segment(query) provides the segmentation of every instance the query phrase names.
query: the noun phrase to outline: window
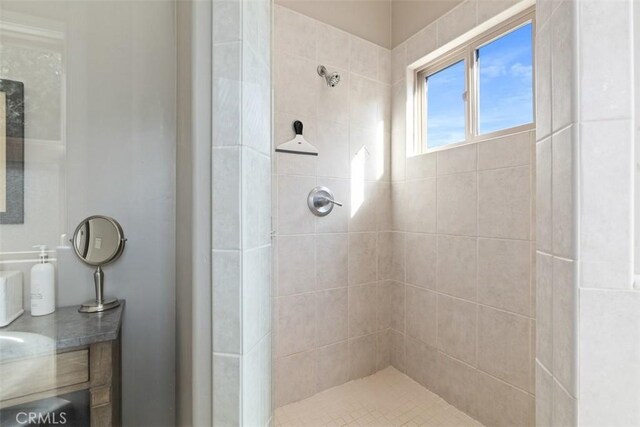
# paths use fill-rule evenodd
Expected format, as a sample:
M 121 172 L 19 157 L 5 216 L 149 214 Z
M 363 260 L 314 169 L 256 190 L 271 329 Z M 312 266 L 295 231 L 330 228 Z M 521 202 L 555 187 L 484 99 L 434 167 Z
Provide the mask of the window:
M 515 132 L 533 127 L 534 117 L 533 88 L 533 60 L 534 20 L 531 10 L 474 39 L 416 72 L 417 116 L 417 134 L 415 151 L 419 153 L 453 144 L 471 142 L 491 137 Z

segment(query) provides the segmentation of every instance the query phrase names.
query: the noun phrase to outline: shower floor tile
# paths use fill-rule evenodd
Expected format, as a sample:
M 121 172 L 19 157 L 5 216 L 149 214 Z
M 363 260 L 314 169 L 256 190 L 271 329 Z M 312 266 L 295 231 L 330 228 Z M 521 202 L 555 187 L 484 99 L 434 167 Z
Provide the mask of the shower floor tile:
M 441 426 L 470 427 L 483 425 L 449 404 L 436 394 L 428 390 L 391 366 L 370 376 L 326 390 L 304 400 L 278 408 L 275 412 L 275 427 L 346 426 Z

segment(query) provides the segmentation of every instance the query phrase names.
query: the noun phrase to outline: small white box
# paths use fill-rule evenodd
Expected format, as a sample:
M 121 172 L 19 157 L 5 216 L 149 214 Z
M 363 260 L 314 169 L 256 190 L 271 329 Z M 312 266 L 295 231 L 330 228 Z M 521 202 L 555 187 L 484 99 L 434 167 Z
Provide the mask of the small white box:
M 18 271 L 0 271 L 0 327 L 7 326 L 24 313 L 23 302 L 22 272 Z

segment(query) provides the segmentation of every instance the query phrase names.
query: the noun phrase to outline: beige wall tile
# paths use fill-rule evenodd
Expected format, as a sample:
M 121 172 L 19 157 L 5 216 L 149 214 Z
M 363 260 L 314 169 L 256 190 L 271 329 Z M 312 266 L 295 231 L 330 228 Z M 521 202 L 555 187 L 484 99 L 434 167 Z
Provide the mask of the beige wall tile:
M 354 181 L 363 179 L 373 181 L 381 180 L 388 181 L 390 177 L 391 152 L 390 139 L 390 131 L 383 124 L 379 123 L 377 125 L 364 128 L 357 128 L 352 126 L 349 132 L 349 142 L 348 146 L 351 177 Z M 379 99 L 378 104 L 383 102 Z
M 316 44 L 317 48 L 317 58 L 319 63 L 329 67 L 335 67 L 348 70 L 350 66 L 350 45 L 351 37 L 348 33 L 326 24 L 319 22 L 317 24 L 317 40 L 321 42 Z
M 553 260 L 551 256 L 538 252 L 536 266 L 537 271 L 536 278 L 537 282 L 536 293 L 536 354 L 539 361 L 546 369 L 552 372 L 553 368 L 553 279 Z
M 345 383 L 349 380 L 348 372 L 349 364 L 348 343 L 346 341 L 319 348 L 316 352 L 317 359 L 316 361 L 317 389 L 320 391 Z
M 377 283 L 377 291 L 376 322 L 378 331 L 384 331 L 390 327 L 391 319 L 391 301 L 393 290 L 395 283 L 391 281 L 382 281 Z
M 536 427 L 545 427 L 552 426 L 553 394 L 553 379 L 549 372 L 539 364 L 536 364 L 536 382 L 535 386 L 536 392 L 535 417 L 535 423 Z
M 439 357 L 438 364 L 438 372 L 436 380 L 436 393 L 443 397 L 445 400 L 459 409 L 475 416 L 474 410 L 477 405 L 478 371 L 470 366 L 452 358 L 442 353 L 438 353 Z
M 468 237 L 445 236 L 441 235 L 438 238 L 437 282 L 438 291 L 465 299 L 475 301 L 476 300 L 477 258 L 477 239 Z
M 281 357 L 308 350 L 314 348 L 316 344 L 316 313 L 317 301 L 315 294 L 303 294 L 291 296 L 276 298 L 276 316 L 277 321 L 276 338 L 276 356 Z
M 377 233 L 350 233 L 349 238 L 349 285 L 357 285 L 357 284 L 374 282 L 377 277 L 377 269 L 376 265 L 377 255 Z
M 385 329 L 387 330 L 377 332 L 376 337 L 376 370 L 382 370 L 390 365 L 390 339 L 389 335 L 390 333 L 389 329 Z
M 391 84 L 391 50 L 383 47 L 378 47 L 378 80 L 383 83 L 387 84 Z
M 437 236 L 428 234 L 407 233 L 405 236 L 406 278 L 407 283 L 433 290 L 436 290 L 437 264 L 437 257 L 438 253 L 437 242 Z
M 278 295 L 282 296 L 311 291 L 316 289 L 316 268 L 315 245 L 315 236 L 310 235 L 308 236 L 279 236 L 277 244 L 278 284 Z
M 419 59 L 420 59 L 437 48 L 438 44 L 437 35 L 437 28 L 436 24 L 432 24 L 421 30 L 407 40 L 407 56 L 406 63 L 410 64 Z
M 367 181 L 354 185 L 352 179 L 351 184 L 350 197 L 348 202 L 350 209 L 346 209 L 342 208 L 342 213 L 349 213 L 349 231 L 354 232 L 370 232 L 377 231 L 377 221 L 378 203 L 377 198 L 378 194 L 377 189 L 377 184 L 372 181 Z
M 403 205 L 406 209 L 404 213 L 406 220 L 405 227 L 406 231 L 436 233 L 436 201 L 437 197 L 436 188 L 436 179 L 426 179 L 424 180 L 417 180 L 407 181 L 404 188 L 405 190 L 403 196 L 407 199 Z
M 378 235 L 378 280 L 392 280 L 404 282 L 405 278 L 405 254 L 404 250 L 405 242 L 405 234 L 397 232 L 380 232 Z
M 439 358 L 438 351 L 433 347 L 429 346 L 423 342 L 407 336 L 406 345 L 406 374 L 413 379 L 430 390 L 435 390 L 439 372 Z
M 275 396 L 275 403 L 276 407 L 300 400 L 310 396 L 317 392 L 316 371 L 316 351 L 309 351 L 278 359 L 276 359 L 275 366 L 276 379 Z
M 404 126 L 400 125 L 396 126 L 397 120 L 394 115 L 394 129 L 392 132 L 391 157 L 391 180 L 395 182 L 401 181 L 405 179 L 406 165 L 407 160 L 406 155 L 406 136 Z
M 529 165 L 531 162 L 532 142 L 531 135 L 536 132 L 529 131 L 528 131 L 480 142 L 478 145 L 478 169 L 482 170 Z
M 275 110 L 279 112 L 288 113 L 293 115 L 298 114 L 304 117 L 316 117 L 316 102 L 318 95 L 317 89 L 318 89 L 317 61 L 294 56 L 277 54 L 275 65 L 275 70 L 274 81 L 275 85 L 274 100 Z
M 321 346 L 348 339 L 348 295 L 347 288 L 342 288 L 333 290 L 323 291 L 316 294 L 316 345 Z
M 479 371 L 478 378 L 478 398 L 477 419 L 481 422 L 486 425 L 505 427 L 520 426 L 529 426 L 532 418 L 531 413 L 532 408 L 529 395 L 503 382 L 497 380 Z
M 552 130 L 557 131 L 575 121 L 576 109 L 576 100 L 574 91 L 576 60 L 574 42 L 575 21 L 574 4 L 570 2 L 561 2 L 551 17 L 552 43 L 551 61 L 552 67 Z
M 217 44 L 213 50 L 213 66 L 212 73 L 214 77 L 212 90 L 215 101 L 212 106 L 212 118 L 219 126 L 212 130 L 212 146 L 229 146 L 241 144 L 240 131 L 242 127 L 242 98 L 241 94 L 242 88 L 241 66 L 242 60 L 242 44 L 239 40 L 231 43 Z
M 212 229 L 217 231 L 212 236 L 212 249 L 239 249 L 241 236 L 240 229 L 240 192 L 241 184 L 240 167 L 240 148 L 234 147 L 214 147 L 212 151 L 212 195 L 216 195 L 212 199 Z
M 214 413 L 213 420 L 216 425 L 238 425 L 240 421 L 240 384 L 241 380 L 240 365 L 241 358 L 232 356 L 220 355 L 213 355 L 213 407 Z
M 316 236 L 316 260 L 317 266 L 316 277 L 318 289 L 328 289 L 340 287 L 346 287 L 348 283 L 348 234 L 321 234 Z
M 270 244 L 272 227 L 271 216 L 267 214 L 271 209 L 271 159 L 266 156 L 246 147 L 242 147 L 242 182 L 241 186 L 242 200 L 242 243 L 244 250 L 264 246 Z M 270 130 L 270 125 L 265 127 Z
M 458 235 L 474 236 L 477 232 L 477 181 L 475 173 L 463 173 L 438 177 L 437 184 L 437 229 L 439 233 Z
M 573 162 L 574 127 L 572 126 L 553 136 L 552 141 L 552 168 L 553 172 L 552 185 L 552 207 L 553 229 L 553 254 L 567 258 L 575 258 L 573 223 L 574 219 L 574 205 L 576 198 L 573 187 L 574 173 Z
M 493 239 L 486 239 L 480 238 L 478 242 L 478 302 L 495 307 L 527 316 L 531 316 L 531 264 L 532 258 L 530 242 L 524 241 Z
M 316 140 L 312 142 L 322 155 L 318 155 L 317 166 L 317 175 L 322 177 L 345 178 L 350 178 L 349 128 L 347 123 L 339 120 L 344 116 L 348 116 L 348 106 L 344 99 L 348 97 L 348 93 L 338 93 L 326 90 L 322 90 L 318 100 L 319 106 L 317 111 L 334 111 L 331 115 L 327 113 L 319 114 Z M 349 81 L 343 82 L 346 86 L 339 85 L 333 89 L 341 88 L 340 91 L 345 91 Z M 326 93 L 336 94 L 330 97 Z
M 389 330 L 390 354 L 390 361 L 391 365 L 402 372 L 406 371 L 405 370 L 405 335 L 402 333 L 392 329 Z
M 439 294 L 437 300 L 437 348 L 449 355 L 475 366 L 476 362 L 476 334 L 478 309 L 477 304 Z
M 279 176 L 277 180 L 278 189 L 277 218 L 278 234 L 300 234 L 313 233 L 315 230 L 315 226 L 314 216 L 309 209 L 306 202 L 309 193 L 316 185 L 316 177 Z
M 478 163 L 477 161 L 478 155 L 478 144 L 468 144 L 458 147 L 452 147 L 448 149 L 436 152 L 437 158 L 437 172 L 438 176 L 456 173 L 476 171 Z
M 527 165 L 522 167 L 512 168 L 478 172 L 478 191 L 479 195 L 478 212 L 478 221 L 479 235 L 489 237 L 496 237 L 520 239 L 530 239 L 531 211 L 531 202 L 530 169 Z
M 271 246 L 264 246 L 259 248 L 243 251 L 242 260 L 242 325 L 243 349 L 253 349 L 270 332 L 272 319 L 271 278 L 273 266 L 271 256 Z M 262 357 L 257 355 L 255 357 Z
M 382 181 L 377 183 L 377 193 L 376 198 L 378 205 L 378 209 L 376 210 L 377 216 L 377 231 L 392 231 L 393 227 L 392 196 L 392 187 L 391 182 L 386 182 Z
M 216 339 L 213 343 L 214 351 L 218 352 L 239 354 L 241 350 L 241 339 L 242 335 L 241 320 L 241 264 L 239 251 L 213 251 L 212 264 L 213 294 L 213 305 L 212 309 L 213 321 L 213 332 Z
M 482 23 L 504 11 L 518 2 L 520 0 L 493 0 L 491 1 L 478 1 L 477 4 L 478 20 L 478 24 Z
M 430 153 L 407 157 L 406 160 L 406 180 L 430 178 L 436 177 L 437 169 L 437 153 Z
M 348 344 L 349 346 L 349 371 L 350 379 L 357 379 L 374 373 L 376 369 L 376 334 L 372 334 L 361 337 L 350 339 Z
M 406 85 L 403 80 L 391 86 L 391 116 L 392 124 L 391 131 L 396 132 L 400 131 L 404 132 L 406 124 L 406 116 L 405 118 L 406 111 Z
M 404 283 L 396 282 L 387 282 L 388 286 L 387 288 L 389 305 L 390 307 L 390 320 L 389 327 L 399 332 L 404 333 L 405 327 L 405 311 L 406 287 Z
M 349 101 L 350 108 L 349 112 L 350 126 L 354 128 L 365 129 L 375 129 L 378 124 L 378 120 L 382 118 L 377 104 L 379 99 L 378 86 L 376 81 L 361 76 L 356 74 L 350 74 Z
M 550 138 L 539 142 L 536 146 L 536 155 L 537 159 L 536 166 L 536 196 L 535 200 L 536 210 L 536 245 L 538 249 L 547 253 L 552 253 L 553 226 L 552 219 L 552 142 Z
M 377 302 L 377 284 L 366 285 L 349 287 L 348 301 L 349 325 L 349 337 L 356 337 L 376 332 L 377 328 L 376 310 Z
M 575 398 L 570 395 L 560 386 L 558 382 L 554 380 L 553 383 L 553 393 L 552 426 L 576 426 L 578 421 L 577 406 L 577 402 Z
M 375 44 L 355 36 L 351 36 L 351 43 L 350 66 L 351 72 L 373 79 L 377 79 L 378 75 L 378 46 Z
M 530 358 L 530 323 L 529 319 L 492 309 L 488 307 L 480 306 L 478 320 L 478 368 L 515 386 L 527 391 L 531 391 L 530 376 L 531 367 Z
M 403 43 L 393 49 L 391 53 L 391 83 L 393 84 L 397 82 L 405 79 L 406 70 L 406 66 L 407 44 Z
M 418 339 L 432 347 L 436 347 L 437 327 L 437 293 L 411 286 L 406 286 L 406 332 L 408 336 Z
M 276 49 L 290 54 L 304 57 L 312 60 L 316 60 L 316 49 L 318 24 L 317 21 L 306 16 L 295 12 L 287 8 L 277 6 L 275 10 L 274 41 Z
M 551 133 L 552 109 L 551 111 L 552 95 L 551 59 L 552 43 L 550 26 L 543 27 L 539 25 L 536 29 L 535 64 L 536 110 L 536 132 L 539 140 L 548 137 Z M 539 16 L 544 4 L 552 4 L 553 0 L 543 0 L 535 12 Z
M 577 292 L 577 285 L 575 281 L 574 262 L 557 258 L 554 258 L 553 263 L 553 372 L 554 376 L 564 388 L 575 396 L 577 384 L 576 362 L 577 352 L 576 346 Z
M 468 0 L 454 8 L 448 13 L 437 20 L 438 34 L 438 42 L 440 46 L 465 33 L 474 27 L 477 21 L 477 0 Z

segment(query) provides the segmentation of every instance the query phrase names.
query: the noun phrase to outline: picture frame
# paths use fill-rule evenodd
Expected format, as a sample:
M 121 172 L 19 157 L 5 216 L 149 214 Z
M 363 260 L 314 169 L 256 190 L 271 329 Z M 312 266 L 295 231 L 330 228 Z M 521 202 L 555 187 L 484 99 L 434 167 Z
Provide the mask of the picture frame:
M 0 79 L 0 224 L 24 224 L 24 126 L 25 122 L 24 105 L 24 86 L 22 82 L 4 79 Z

